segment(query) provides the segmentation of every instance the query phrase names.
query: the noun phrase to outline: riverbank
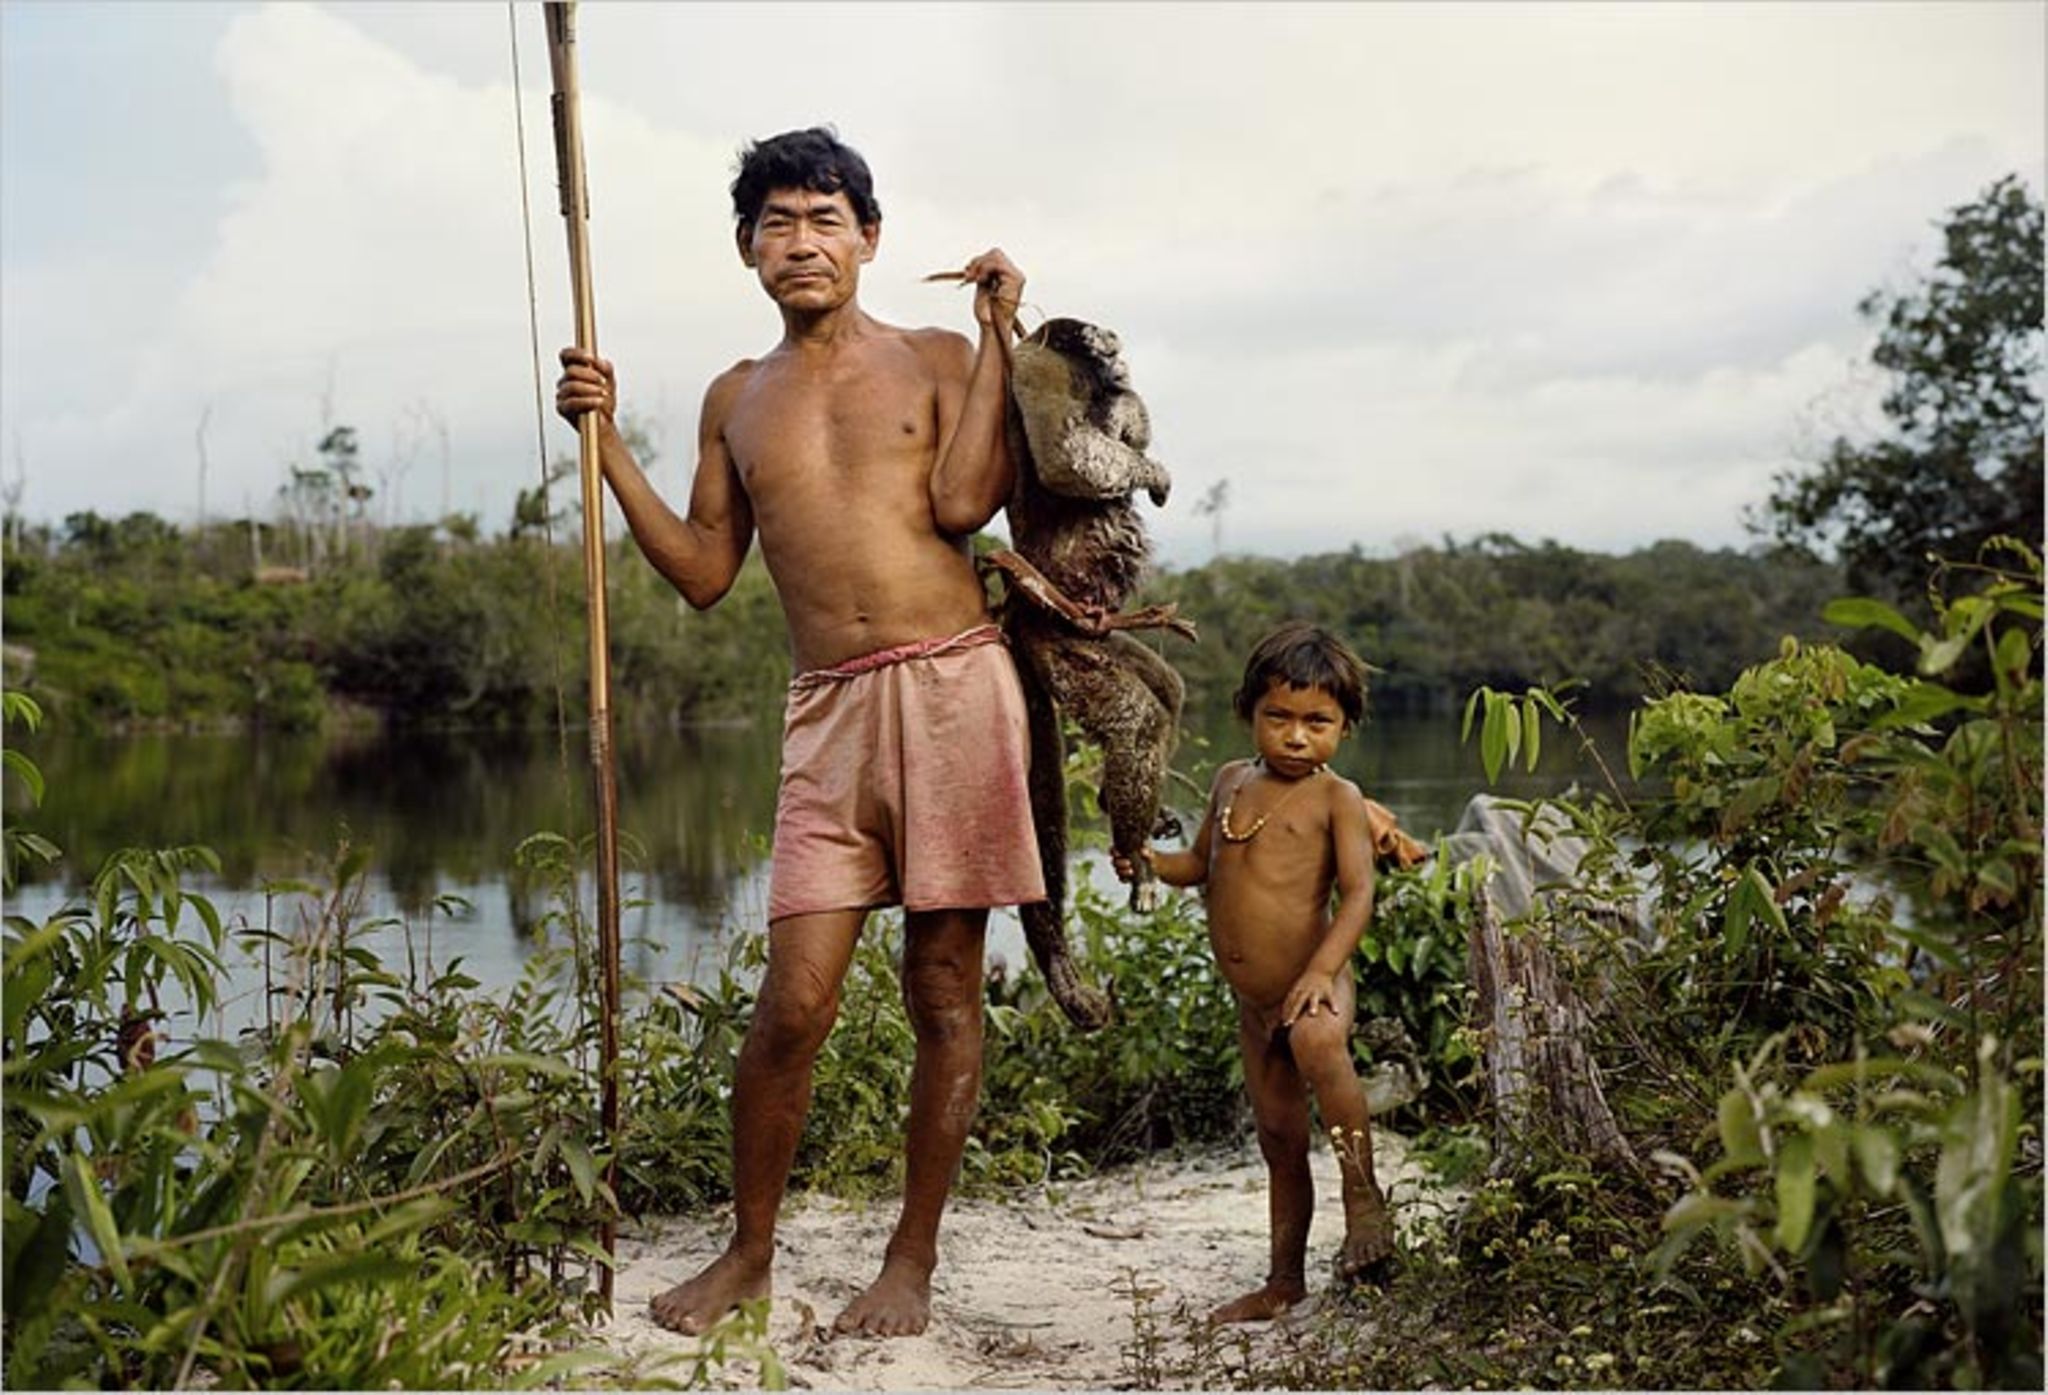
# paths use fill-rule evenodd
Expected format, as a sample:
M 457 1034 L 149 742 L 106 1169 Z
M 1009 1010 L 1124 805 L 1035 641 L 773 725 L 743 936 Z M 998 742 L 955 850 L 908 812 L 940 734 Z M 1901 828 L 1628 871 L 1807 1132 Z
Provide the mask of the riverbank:
M 795 1388 L 858 1391 L 990 1388 L 1080 1390 L 1125 1387 L 1184 1340 L 1178 1310 L 1198 1315 L 1256 1286 L 1265 1276 L 1268 1231 L 1264 1168 L 1249 1140 L 1239 1147 L 1186 1159 L 1156 1159 L 1008 1199 L 955 1198 L 947 1212 L 929 1330 L 916 1337 L 882 1340 L 833 1336 L 831 1321 L 873 1275 L 895 1218 L 894 1199 L 856 1204 L 818 1195 L 787 1203 L 778 1237 L 778 1287 L 766 1334 Z M 685 1359 L 697 1343 L 656 1326 L 647 1312 L 650 1298 L 715 1257 L 730 1230 L 730 1209 L 697 1217 L 656 1218 L 620 1236 L 615 1323 L 603 1336 L 608 1350 L 643 1369 L 665 1357 Z M 1390 1195 L 1405 1240 L 1462 1204 L 1462 1194 L 1438 1186 L 1421 1170 L 1403 1137 L 1380 1129 L 1375 1135 L 1378 1174 Z M 1311 1297 L 1282 1322 L 1255 1330 L 1261 1344 L 1284 1340 L 1286 1325 L 1311 1320 L 1324 1295 L 1342 1229 L 1336 1160 L 1320 1143 L 1311 1153 L 1319 1201 L 1310 1242 Z M 733 1389 L 755 1384 L 759 1372 L 751 1362 L 735 1362 L 713 1379 Z

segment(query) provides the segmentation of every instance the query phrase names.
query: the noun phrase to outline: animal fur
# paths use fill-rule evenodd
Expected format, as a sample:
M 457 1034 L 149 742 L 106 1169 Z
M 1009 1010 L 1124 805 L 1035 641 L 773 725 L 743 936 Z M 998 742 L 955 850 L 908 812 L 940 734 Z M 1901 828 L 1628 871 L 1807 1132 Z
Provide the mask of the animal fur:
M 1012 348 L 1010 448 L 1019 470 L 1008 513 L 1013 549 L 989 559 L 1008 584 L 1002 619 L 1024 688 L 1031 736 L 1030 794 L 1048 899 L 1019 910 L 1028 944 L 1062 1010 L 1085 1031 L 1109 1021 L 1110 999 L 1083 979 L 1068 949 L 1064 923 L 1068 831 L 1061 713 L 1069 715 L 1104 754 L 1100 802 L 1110 821 L 1112 844 L 1137 868 L 1130 905 L 1145 912 L 1158 905 L 1158 883 L 1138 853 L 1161 829 L 1160 795 L 1178 733 L 1183 680 L 1160 656 L 1121 631 L 1138 628 L 1171 628 L 1192 638 L 1193 628 L 1168 606 L 1123 613 L 1147 566 L 1150 545 L 1132 496 L 1141 489 L 1162 505 L 1171 485 L 1166 468 L 1146 455 L 1151 435 L 1145 406 L 1131 388 L 1117 338 L 1111 331 L 1073 319 L 1054 319 Z

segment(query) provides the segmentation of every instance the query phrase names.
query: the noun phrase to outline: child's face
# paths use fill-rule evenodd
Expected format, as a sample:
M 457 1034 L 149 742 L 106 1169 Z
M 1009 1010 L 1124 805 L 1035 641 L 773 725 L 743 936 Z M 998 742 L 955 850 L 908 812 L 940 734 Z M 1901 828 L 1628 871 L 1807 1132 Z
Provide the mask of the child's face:
M 1251 718 L 1252 734 L 1258 755 L 1273 772 L 1290 777 L 1302 776 L 1330 760 L 1348 729 L 1348 722 L 1337 700 L 1322 687 L 1296 687 L 1274 678 L 1254 705 Z

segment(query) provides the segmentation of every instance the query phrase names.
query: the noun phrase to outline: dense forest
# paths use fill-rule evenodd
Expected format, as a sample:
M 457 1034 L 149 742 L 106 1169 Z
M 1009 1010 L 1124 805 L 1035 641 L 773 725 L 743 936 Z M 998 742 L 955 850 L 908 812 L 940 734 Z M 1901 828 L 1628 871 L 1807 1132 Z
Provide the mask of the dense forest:
M 278 550 L 277 525 L 238 523 L 183 530 L 145 513 L 110 521 L 86 513 L 54 529 L 14 529 L 5 554 L 6 629 L 11 679 L 37 693 L 54 723 L 93 729 L 233 724 L 299 728 L 372 715 L 395 725 L 529 725 L 553 721 L 559 697 L 573 721 L 583 705 L 581 550 L 524 534 L 483 540 L 438 528 L 354 528 L 319 564 L 278 574 L 253 559 Z M 1147 598 L 1175 600 L 1202 632 L 1199 643 L 1169 642 L 1197 703 L 1225 693 L 1250 642 L 1281 617 L 1308 616 L 1343 632 L 1375 665 L 1375 702 L 1382 707 L 1448 711 L 1474 686 L 1518 687 L 1580 679 L 1586 702 L 1611 707 L 1676 684 L 1725 685 L 1743 661 L 1787 636 L 1824 634 L 1819 608 L 1843 589 L 1840 569 L 1786 546 L 1711 551 L 1674 541 L 1615 556 L 1494 535 L 1376 558 L 1359 551 L 1287 560 L 1232 555 L 1154 576 Z M 623 540 L 611 554 L 610 612 L 616 711 L 628 723 L 682 723 L 774 716 L 789 669 L 780 612 L 757 557 L 717 608 L 692 613 Z
M 1764 511 L 1773 544 L 1748 556 L 1668 543 L 1622 558 L 1488 537 L 1382 557 L 1224 558 L 1155 579 L 1204 629 L 1176 661 L 1212 693 L 1262 625 L 1304 610 L 1354 636 L 1377 666 L 1380 702 L 1464 710 L 1487 779 L 1549 739 L 1588 740 L 1580 704 L 1624 706 L 1625 734 L 1603 762 L 1632 776 L 1515 811 L 1575 840 L 1573 871 L 1509 913 L 1481 863 L 1447 855 L 1387 876 L 1358 958 L 1360 1066 L 1407 1060 L 1424 1084 L 1384 1119 L 1469 1199 L 1453 1218 L 1415 1228 L 1391 1276 L 1341 1294 L 1264 1347 L 1134 1300 L 1131 1388 L 2042 1388 L 2043 1171 L 2042 210 L 2016 178 L 1948 214 L 1943 259 L 1919 285 L 1870 299 L 1890 431 L 1784 475 Z M 361 941 L 367 853 L 344 847 L 321 875 L 271 889 L 261 923 L 227 922 L 192 884 L 220 865 L 206 848 L 122 851 L 48 920 L 5 922 L 5 1380 L 24 1387 L 496 1388 L 515 1384 L 778 1383 L 766 1304 L 743 1308 L 677 1369 L 593 1350 L 602 1225 L 729 1199 L 730 1089 L 766 948 L 740 933 L 713 979 L 684 992 L 638 983 L 620 1027 L 624 1126 L 599 1129 L 585 846 L 539 830 L 518 855 L 553 907 L 519 985 L 496 995 L 427 949 L 381 958 Z M 37 725 L 236 721 L 300 726 L 365 711 L 398 722 L 527 723 L 574 699 L 575 569 L 531 527 L 546 501 L 524 501 L 510 536 L 484 542 L 473 525 L 373 531 L 350 510 L 346 439 L 287 521 L 182 531 L 149 517 L 8 526 L 5 871 L 60 855 L 35 829 Z M 989 982 L 985 1079 L 959 1186 L 1000 1197 L 1150 1154 L 1246 1140 L 1236 1018 L 1190 898 L 1140 917 L 1080 886 L 1073 921 L 1091 967 L 1119 985 L 1113 1031 L 1074 1033 L 1031 974 Z M 822 1053 L 794 1185 L 852 1198 L 897 1190 L 912 1037 L 895 968 L 901 925 L 887 916 L 859 948 Z M 613 617 L 622 710 L 646 723 L 749 716 L 783 679 L 774 597 L 756 572 L 718 609 L 695 616 L 622 555 Z M 260 982 L 260 1024 L 231 1039 L 214 1027 L 224 993 Z

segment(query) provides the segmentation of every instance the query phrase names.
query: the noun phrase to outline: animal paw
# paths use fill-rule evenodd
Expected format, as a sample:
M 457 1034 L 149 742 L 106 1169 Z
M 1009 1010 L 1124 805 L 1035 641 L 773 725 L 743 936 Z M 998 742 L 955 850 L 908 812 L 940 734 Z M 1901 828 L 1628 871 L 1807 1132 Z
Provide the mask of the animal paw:
M 1129 907 L 1134 913 L 1149 914 L 1157 911 L 1162 899 L 1158 883 L 1154 878 L 1146 877 L 1133 881 L 1129 901 Z

